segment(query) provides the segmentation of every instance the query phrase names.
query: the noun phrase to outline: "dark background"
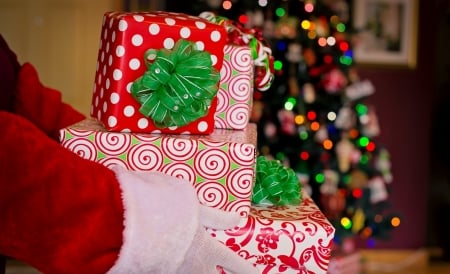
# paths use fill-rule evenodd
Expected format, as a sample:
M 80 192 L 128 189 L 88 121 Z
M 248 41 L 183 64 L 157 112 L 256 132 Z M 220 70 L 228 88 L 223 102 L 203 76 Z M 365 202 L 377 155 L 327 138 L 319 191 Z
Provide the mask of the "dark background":
M 381 129 L 380 142 L 386 145 L 391 154 L 392 168 L 394 179 L 390 199 L 394 209 L 402 214 L 402 225 L 394 230 L 390 241 L 377 243 L 376 248 L 415 248 L 439 246 L 448 251 L 450 246 L 450 185 L 449 181 L 450 167 L 450 140 L 448 131 L 450 123 L 450 53 L 450 0 L 418 0 L 419 15 L 418 22 L 417 68 L 358 67 L 361 78 L 369 78 L 376 87 L 376 92 L 368 99 L 376 108 Z M 167 0 L 165 4 L 153 4 L 153 8 L 198 15 L 193 9 L 198 7 L 194 1 Z

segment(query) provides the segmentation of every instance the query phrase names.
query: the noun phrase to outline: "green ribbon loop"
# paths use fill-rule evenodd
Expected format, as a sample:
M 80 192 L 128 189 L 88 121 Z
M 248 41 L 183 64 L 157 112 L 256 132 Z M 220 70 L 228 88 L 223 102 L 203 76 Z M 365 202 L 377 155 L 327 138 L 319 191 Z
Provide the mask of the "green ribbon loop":
M 297 177 L 293 170 L 282 165 L 279 161 L 273 160 L 268 160 L 265 156 L 260 156 L 257 158 L 256 171 L 256 182 L 253 190 L 252 199 L 253 203 L 258 204 L 268 202 L 274 205 L 297 205 L 301 203 L 302 199 L 301 191 L 301 186 Z
M 180 38 L 175 44 L 173 50 L 161 49 L 162 50 L 148 49 L 144 55 L 144 59 L 147 67 L 147 71 L 133 82 L 131 89 L 131 94 L 141 105 L 139 111 L 145 116 L 151 118 L 157 127 L 162 128 L 174 126 L 184 126 L 206 115 L 213 99 L 216 95 L 218 90 L 218 83 L 220 79 L 220 74 L 212 65 L 211 56 L 208 52 L 197 50 L 195 43 Z
M 259 41 L 258 42 L 257 38 L 254 37 L 250 40 L 249 45 L 249 46 L 251 50 L 251 54 L 253 59 L 257 59 L 258 57 L 258 51 L 257 49 Z

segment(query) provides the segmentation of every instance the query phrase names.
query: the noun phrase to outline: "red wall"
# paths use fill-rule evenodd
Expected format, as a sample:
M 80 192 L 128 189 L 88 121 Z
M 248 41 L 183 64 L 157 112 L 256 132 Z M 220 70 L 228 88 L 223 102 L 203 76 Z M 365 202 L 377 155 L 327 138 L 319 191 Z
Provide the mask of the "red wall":
M 370 98 L 370 102 L 376 107 L 381 129 L 381 135 L 378 139 L 390 150 L 392 165 L 392 171 L 394 178 L 390 199 L 392 203 L 392 209 L 400 213 L 402 218 L 401 226 L 393 231 L 391 240 L 387 242 L 377 241 L 376 248 L 416 248 L 425 246 L 427 237 L 427 211 L 430 174 L 431 115 L 434 90 L 434 62 L 433 57 L 435 36 L 434 13 L 436 6 L 433 1 L 420 0 L 419 7 L 418 51 L 417 67 L 413 69 L 403 69 L 359 68 L 361 77 L 370 79 L 376 87 L 376 93 Z

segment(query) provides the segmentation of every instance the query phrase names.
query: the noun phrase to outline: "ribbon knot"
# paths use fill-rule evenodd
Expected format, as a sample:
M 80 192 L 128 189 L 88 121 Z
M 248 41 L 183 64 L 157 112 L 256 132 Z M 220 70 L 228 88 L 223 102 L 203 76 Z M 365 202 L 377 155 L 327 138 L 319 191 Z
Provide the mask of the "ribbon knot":
M 207 52 L 198 50 L 193 42 L 181 39 L 175 43 L 173 50 L 161 49 L 162 50 L 151 49 L 147 50 L 144 56 L 147 68 L 146 72 L 132 83 L 131 94 L 141 105 L 139 110 L 143 115 L 151 118 L 154 122 L 156 126 L 162 128 L 174 126 L 182 126 L 194 121 L 206 115 L 213 98 L 217 95 L 220 73 L 212 67 L 211 55 Z
M 211 12 L 202 12 L 199 16 L 214 23 L 224 26 L 228 34 L 228 43 L 242 46 L 246 45 L 250 48 L 253 60 L 254 60 L 255 72 L 254 80 L 255 88 L 261 91 L 265 91 L 270 88 L 274 80 L 274 59 L 271 48 L 267 44 L 262 34 L 262 31 L 258 29 L 249 29 L 245 28 L 239 23 L 222 16 L 218 16 Z
M 300 192 L 301 187 L 298 178 L 293 170 L 282 165 L 279 161 L 273 160 L 268 160 L 265 156 L 260 156 L 257 158 L 256 173 L 256 182 L 253 191 L 252 202 L 256 204 L 265 203 L 270 203 L 274 205 L 296 205 L 302 202 L 301 190 Z

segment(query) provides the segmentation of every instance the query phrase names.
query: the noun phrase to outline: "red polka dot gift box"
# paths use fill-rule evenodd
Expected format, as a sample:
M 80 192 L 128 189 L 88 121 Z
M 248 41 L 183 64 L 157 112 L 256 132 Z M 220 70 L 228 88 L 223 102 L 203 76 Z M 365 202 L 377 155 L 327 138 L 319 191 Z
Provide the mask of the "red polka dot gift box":
M 243 130 L 214 129 L 211 134 L 203 135 L 127 133 L 108 131 L 97 119 L 89 118 L 60 130 L 60 142 L 62 146 L 72 151 L 83 158 L 100 163 L 108 167 L 119 165 L 129 170 L 159 171 L 172 176 L 184 179 L 195 187 L 200 202 L 206 205 L 228 211 L 239 212 L 241 216 L 247 216 L 250 209 L 252 190 L 254 183 L 256 168 L 256 125 L 251 123 Z
M 226 40 L 226 30 L 221 26 L 210 22 L 202 18 L 179 13 L 157 11 L 153 12 L 108 12 L 104 14 L 94 84 L 91 109 L 91 116 L 100 120 L 108 131 L 125 132 L 185 134 L 210 134 L 214 129 L 214 116 L 217 105 L 217 96 Z

